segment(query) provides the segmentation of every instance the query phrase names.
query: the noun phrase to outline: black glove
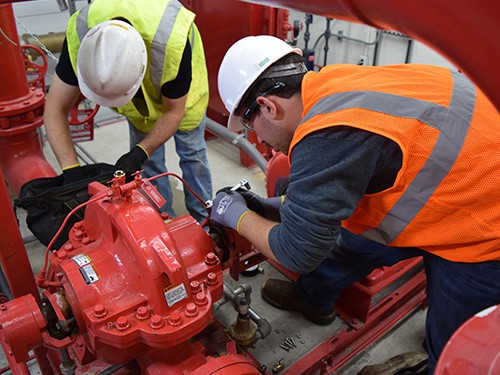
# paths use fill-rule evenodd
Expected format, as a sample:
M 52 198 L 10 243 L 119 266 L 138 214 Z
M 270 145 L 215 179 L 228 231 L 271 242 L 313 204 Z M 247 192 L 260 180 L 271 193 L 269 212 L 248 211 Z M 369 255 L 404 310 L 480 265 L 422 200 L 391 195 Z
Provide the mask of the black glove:
M 282 204 L 283 200 L 283 196 L 269 198 L 265 198 L 258 195 L 246 189 L 240 188 L 235 191 L 240 194 L 245 200 L 249 209 L 266 218 L 273 221 L 280 221 L 279 210 Z M 227 187 L 220 189 L 217 193 L 221 192 L 228 193 L 231 189 L 231 187 Z
M 67 167 L 62 170 L 63 180 L 63 185 L 67 185 L 76 182 L 83 180 L 87 176 L 85 176 L 83 168 L 79 165 L 72 165 L 74 166 Z
M 123 170 L 128 176 L 140 170 L 143 163 L 147 160 L 149 156 L 143 148 L 138 145 L 134 146 L 129 152 L 121 156 L 116 163 L 115 166 L 117 170 Z

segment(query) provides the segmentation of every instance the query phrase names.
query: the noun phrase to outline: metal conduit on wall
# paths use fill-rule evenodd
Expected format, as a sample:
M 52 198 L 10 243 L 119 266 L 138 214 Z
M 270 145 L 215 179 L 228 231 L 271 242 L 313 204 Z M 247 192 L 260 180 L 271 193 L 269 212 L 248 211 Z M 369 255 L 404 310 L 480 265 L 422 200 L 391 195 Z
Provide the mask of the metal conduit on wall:
M 244 134 L 239 134 L 231 131 L 224 126 L 208 118 L 207 119 L 207 129 L 225 140 L 240 148 L 248 154 L 255 162 L 264 173 L 266 170 L 267 161 L 252 143 L 247 140 L 244 136 Z
M 209 131 L 232 144 L 238 147 L 248 154 L 251 158 L 261 170 L 265 173 L 267 161 L 254 145 L 245 138 L 244 134 L 236 133 L 231 131 L 224 126 L 220 124 L 209 118 L 207 118 L 207 123 L 206 127 L 208 131 Z M 91 159 L 94 163 L 96 162 L 92 155 L 76 144 L 74 145 L 77 146 L 77 153 L 80 157 L 79 151 L 81 151 L 87 158 Z

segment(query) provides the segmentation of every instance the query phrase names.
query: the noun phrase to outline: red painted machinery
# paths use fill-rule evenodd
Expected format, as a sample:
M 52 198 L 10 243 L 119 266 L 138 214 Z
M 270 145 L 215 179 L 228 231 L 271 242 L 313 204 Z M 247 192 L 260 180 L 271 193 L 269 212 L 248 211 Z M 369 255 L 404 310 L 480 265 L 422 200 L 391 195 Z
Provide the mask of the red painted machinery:
M 452 336 L 444 348 L 436 367 L 435 373 L 448 375 L 455 374 L 461 375 L 476 374 L 487 374 L 492 375 L 500 373 L 500 337 L 498 328 L 500 323 L 500 304 L 486 309 L 478 313 L 465 322 Z
M 123 364 L 134 360 L 134 366 L 140 366 L 142 374 L 236 374 L 259 374 L 251 361 L 235 353 L 223 359 L 206 359 L 206 349 L 199 343 L 190 343 L 191 339 L 207 327 L 212 319 L 211 310 L 213 303 L 222 297 L 222 268 L 221 257 L 225 257 L 206 231 L 189 215 L 165 221 L 149 202 L 156 197 L 154 187 L 138 176 L 133 182 L 125 183 L 125 175 L 114 177 L 111 188 L 94 182 L 88 186 L 92 197 L 87 204 L 84 220 L 75 224 L 69 235 L 69 241 L 58 251 L 47 254 L 46 263 L 38 278 L 38 285 L 44 288 L 40 307 L 33 295 L 22 296 L 1 305 L 1 337 L 5 353 L 11 353 L 11 366 L 15 372 L 24 373 L 18 364 L 27 361 L 29 350 L 43 346 L 60 350 L 60 358 L 52 352 L 51 361 L 56 369 L 59 360 L 61 370 L 76 366 L 71 358 L 77 359 L 79 370 L 85 372 L 85 365 L 97 367 L 96 359 L 112 364 Z M 47 273 L 47 260 L 50 265 Z

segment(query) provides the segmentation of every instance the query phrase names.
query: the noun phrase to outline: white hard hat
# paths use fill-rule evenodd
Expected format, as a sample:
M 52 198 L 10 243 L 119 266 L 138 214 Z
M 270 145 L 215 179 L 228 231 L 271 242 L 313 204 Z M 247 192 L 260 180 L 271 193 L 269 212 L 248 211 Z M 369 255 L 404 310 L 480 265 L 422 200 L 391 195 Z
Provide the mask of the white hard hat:
M 219 93 L 224 104 L 230 115 L 228 122 L 228 128 L 232 130 L 237 130 L 241 129 L 239 119 L 235 117 L 234 112 L 246 92 L 257 80 L 260 75 L 271 65 L 286 55 L 293 52 L 302 55 L 302 51 L 292 47 L 281 39 L 268 35 L 246 37 L 233 44 L 226 53 L 221 64 L 218 75 L 218 87 Z
M 118 20 L 108 20 L 100 23 L 93 27 L 85 36 L 82 41 L 78 52 L 77 65 L 78 80 L 80 89 L 84 96 L 97 104 L 108 107 L 120 107 L 130 102 L 135 94 L 139 89 L 145 73 L 147 64 L 147 53 L 145 44 L 139 33 L 128 23 Z

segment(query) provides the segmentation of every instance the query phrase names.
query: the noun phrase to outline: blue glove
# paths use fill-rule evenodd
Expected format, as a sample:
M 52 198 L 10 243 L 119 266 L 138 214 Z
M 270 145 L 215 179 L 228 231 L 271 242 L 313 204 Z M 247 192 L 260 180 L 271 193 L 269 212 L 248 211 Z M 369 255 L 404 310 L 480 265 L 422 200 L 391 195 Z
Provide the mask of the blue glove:
M 265 198 L 246 189 L 241 188 L 236 190 L 244 199 L 249 209 L 253 211 L 267 219 L 278 222 L 280 221 L 280 216 L 279 211 L 284 200 L 284 196 L 281 196 L 269 198 Z M 231 188 L 229 186 L 218 191 L 218 192 L 229 192 Z
M 231 191 L 229 192 L 219 192 L 214 199 L 211 214 L 210 216 L 211 220 L 222 225 L 238 231 L 240 222 L 243 216 L 252 211 L 248 208 L 244 198 L 236 192 Z

